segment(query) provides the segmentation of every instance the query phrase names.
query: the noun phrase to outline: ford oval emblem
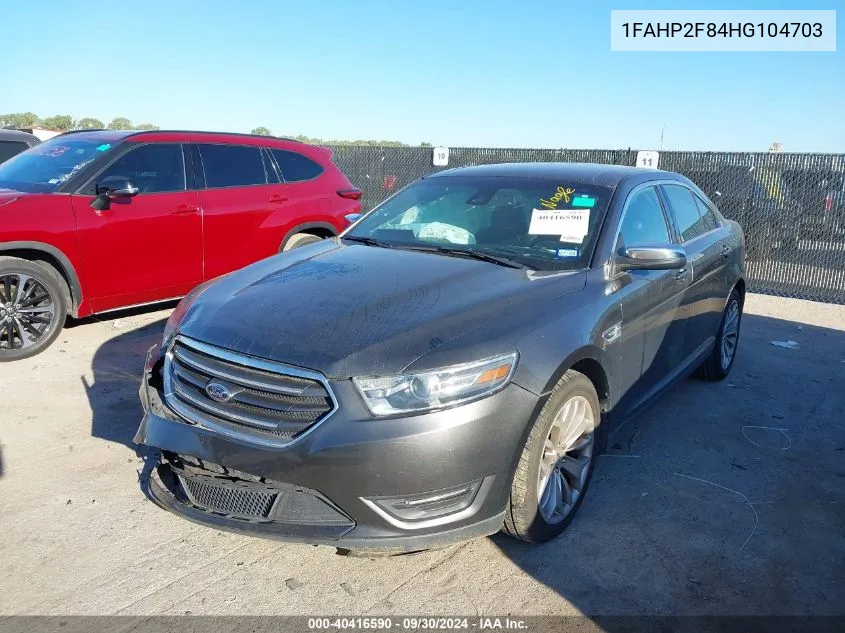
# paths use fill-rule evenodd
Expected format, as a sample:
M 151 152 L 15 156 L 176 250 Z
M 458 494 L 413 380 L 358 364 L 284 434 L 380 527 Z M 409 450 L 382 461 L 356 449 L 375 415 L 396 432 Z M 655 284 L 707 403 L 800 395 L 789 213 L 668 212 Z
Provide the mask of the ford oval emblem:
M 229 401 L 235 394 L 223 383 L 215 381 L 211 381 L 206 385 L 205 390 L 209 397 L 216 402 L 224 403 Z

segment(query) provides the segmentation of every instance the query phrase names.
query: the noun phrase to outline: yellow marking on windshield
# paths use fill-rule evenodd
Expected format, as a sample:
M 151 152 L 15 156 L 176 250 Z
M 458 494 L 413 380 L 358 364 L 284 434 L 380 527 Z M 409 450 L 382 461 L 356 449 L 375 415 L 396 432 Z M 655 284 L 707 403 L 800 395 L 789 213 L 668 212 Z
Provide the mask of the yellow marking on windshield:
M 575 188 L 564 188 L 563 186 L 559 186 L 556 191 L 549 200 L 541 199 L 540 201 L 540 205 L 548 209 L 557 209 L 557 205 L 562 201 L 566 203 L 571 203 L 571 197 L 575 192 Z

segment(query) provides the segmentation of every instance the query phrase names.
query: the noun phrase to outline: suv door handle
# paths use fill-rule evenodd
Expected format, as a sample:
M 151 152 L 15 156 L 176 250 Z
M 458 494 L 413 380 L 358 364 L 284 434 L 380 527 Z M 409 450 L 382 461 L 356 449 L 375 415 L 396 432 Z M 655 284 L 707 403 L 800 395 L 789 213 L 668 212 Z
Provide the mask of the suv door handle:
M 274 203 L 283 203 L 289 201 L 289 196 L 278 194 L 274 194 L 269 198 L 269 202 Z
M 171 213 L 175 215 L 177 214 L 181 214 L 198 213 L 200 209 L 198 206 L 184 204 L 178 206 L 171 210 Z

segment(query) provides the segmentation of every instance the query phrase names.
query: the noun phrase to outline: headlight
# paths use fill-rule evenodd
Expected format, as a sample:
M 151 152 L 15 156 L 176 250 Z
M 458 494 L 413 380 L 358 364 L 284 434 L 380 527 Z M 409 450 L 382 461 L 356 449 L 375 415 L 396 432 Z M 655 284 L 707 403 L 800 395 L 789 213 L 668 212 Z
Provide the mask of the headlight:
M 217 278 L 203 283 L 197 286 L 192 290 L 178 303 L 165 324 L 162 340 L 162 348 L 166 348 L 169 344 L 170 340 L 175 336 L 177 329 L 190 307 L 196 300 Z
M 379 416 L 410 412 L 419 412 L 463 403 L 489 395 L 503 388 L 509 381 L 515 368 L 518 356 L 516 352 L 510 354 L 471 363 L 447 367 L 428 372 L 378 377 L 357 377 L 353 379 L 367 406 L 374 415 Z

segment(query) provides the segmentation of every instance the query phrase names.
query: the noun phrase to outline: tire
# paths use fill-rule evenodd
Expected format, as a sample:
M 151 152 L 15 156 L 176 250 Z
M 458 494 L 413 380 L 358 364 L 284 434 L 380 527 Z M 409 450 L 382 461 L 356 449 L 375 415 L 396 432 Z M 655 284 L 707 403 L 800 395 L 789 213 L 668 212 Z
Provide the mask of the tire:
M 724 310 L 713 349 L 708 357 L 697 369 L 696 376 L 704 380 L 715 382 L 725 379 L 729 374 L 735 361 L 739 338 L 742 315 L 743 300 L 737 290 L 733 289 L 729 297 Z M 723 357 L 723 347 L 727 343 L 730 348 L 729 358 Z M 735 308 L 735 322 L 732 315 Z M 728 339 L 726 343 L 726 329 L 728 333 Z M 730 344 L 731 337 L 733 341 L 732 348 Z
M 569 369 L 558 383 L 532 426 L 517 466 L 505 515 L 504 532 L 520 540 L 530 543 L 542 543 L 558 537 L 574 518 L 586 494 L 599 452 L 603 447 L 606 430 L 601 424 L 601 410 L 596 390 L 589 378 L 578 372 Z M 568 464 L 569 468 L 548 470 L 546 464 L 557 459 L 550 449 L 555 443 L 549 435 L 560 413 L 568 411 L 584 409 L 591 419 L 582 425 L 584 432 L 569 450 L 563 453 L 566 457 L 556 465 Z M 559 480 L 563 500 L 569 495 L 569 503 L 551 516 L 543 508 L 546 496 L 542 493 Z M 546 486 L 541 480 L 542 471 L 549 472 Z M 576 480 L 580 489 L 576 497 L 573 493 Z
M 314 234 L 306 233 L 297 233 L 290 237 L 284 245 L 283 244 L 282 252 L 286 252 L 306 245 L 318 242 L 324 239 Z
M 0 363 L 19 360 L 37 355 L 53 343 L 63 328 L 67 314 L 67 302 L 69 290 L 61 275 L 50 266 L 14 257 L 0 257 Z M 21 286 L 21 277 L 25 280 Z

